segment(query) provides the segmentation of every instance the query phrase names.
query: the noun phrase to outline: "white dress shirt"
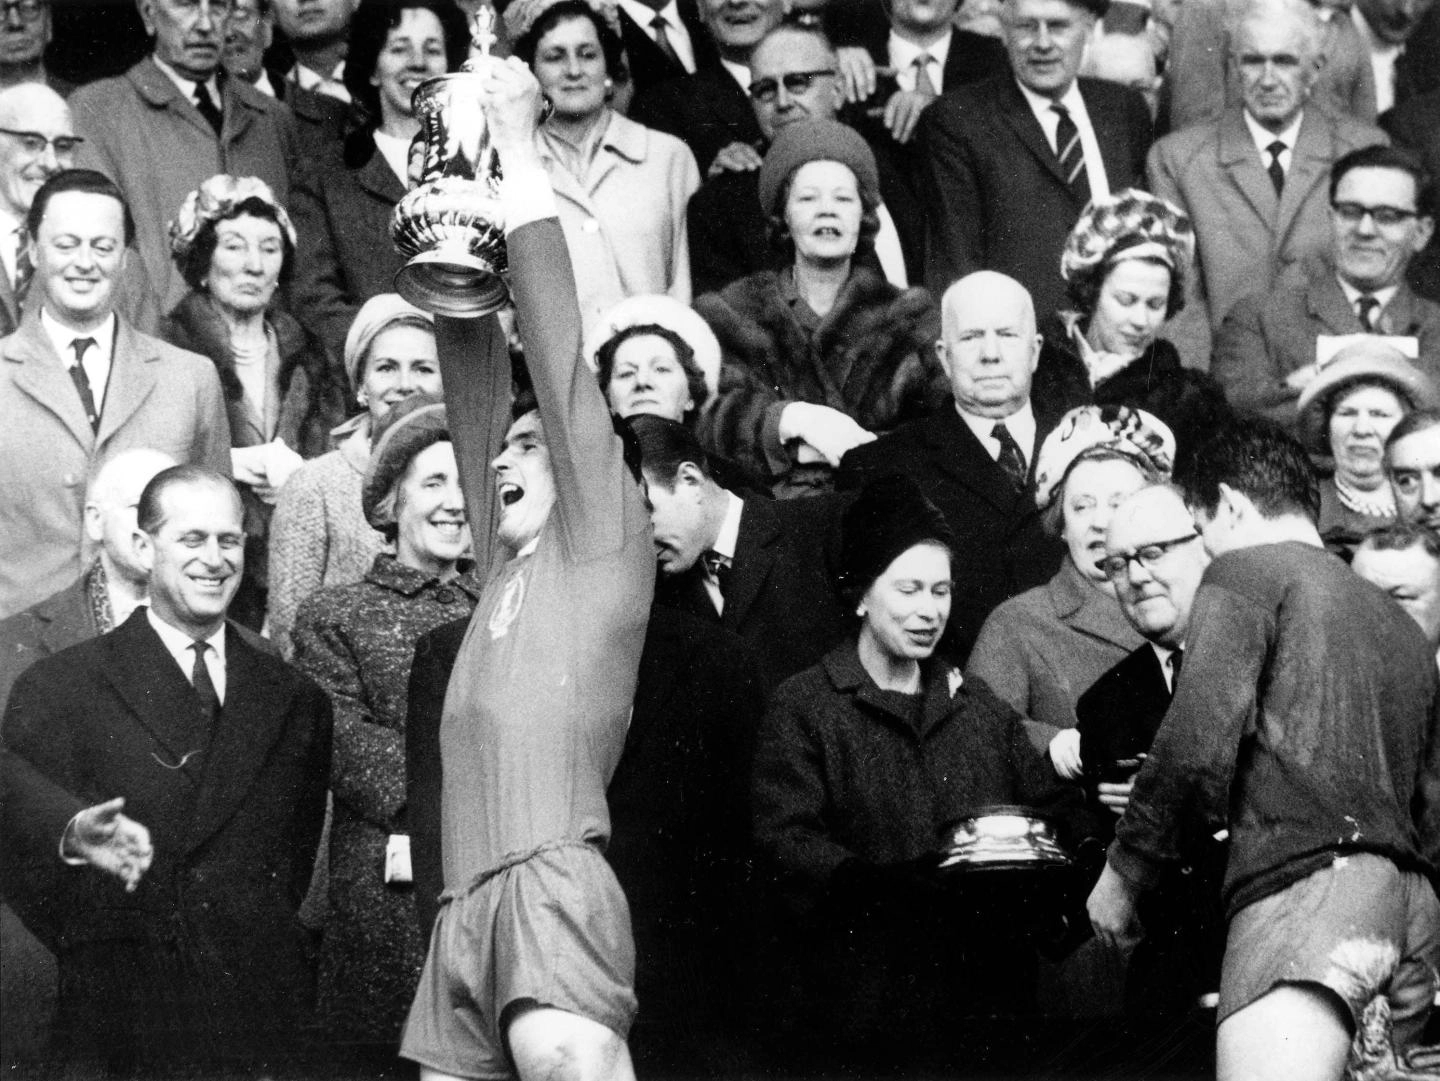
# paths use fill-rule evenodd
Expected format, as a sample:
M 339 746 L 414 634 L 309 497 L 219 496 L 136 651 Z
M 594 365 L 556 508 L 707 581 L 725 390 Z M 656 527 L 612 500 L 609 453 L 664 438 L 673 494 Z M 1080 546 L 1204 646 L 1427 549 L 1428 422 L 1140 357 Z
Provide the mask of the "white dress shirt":
M 0 207 L 0 260 L 7 278 L 13 288 L 16 282 L 16 277 L 19 251 L 22 243 L 23 222 L 10 213 L 7 209 Z
M 195 639 L 156 616 L 152 608 L 146 605 L 146 618 L 164 646 L 180 667 L 187 681 L 191 680 L 195 656 L 193 646 Z M 225 627 L 223 623 L 216 631 L 204 640 L 210 648 L 205 651 L 205 662 L 219 702 L 223 705 L 226 692 L 226 670 Z
M 721 64 L 724 69 L 740 86 L 748 96 L 751 79 L 750 70 L 747 65 L 743 65 L 721 58 Z
M 666 38 L 687 73 L 694 73 L 696 66 L 693 44 L 679 12 L 676 0 L 671 0 L 657 10 L 638 0 L 618 0 L 619 6 L 628 13 L 637 25 L 652 41 L 656 39 L 656 33 L 651 24 L 657 15 L 663 16 L 666 22 Z
M 298 62 L 292 68 L 290 78 L 302 89 L 325 95 L 350 104 L 351 96 L 343 81 L 346 63 L 342 59 L 336 65 L 332 72 L 328 77 Z
M 1175 675 L 1174 666 L 1175 649 L 1152 641 L 1148 643 L 1159 661 L 1162 674 L 1167 684 L 1167 687 L 1173 695 Z
M 1017 412 L 1002 418 L 980 416 L 969 413 L 957 406 L 957 411 L 964 422 L 970 429 L 993 460 L 998 461 L 1001 449 L 999 441 L 993 437 L 992 430 L 997 423 L 1003 423 L 1023 454 L 1028 473 L 1033 465 L 1038 427 L 1031 404 L 1028 399 Z
M 1097 139 L 1077 83 L 1073 83 L 1057 103 L 1067 110 L 1080 138 L 1092 200 L 1110 195 L 1110 186 Z M 1051 149 L 1058 154 L 1057 137 L 1059 117 L 1051 107 L 1056 101 L 1048 97 L 1036 94 L 1017 80 L 1017 84 L 1044 131 Z
M 42 326 L 67 372 L 75 363 L 74 340 L 82 338 L 92 338 L 95 343 L 87 349 L 84 355 L 83 367 L 97 411 L 103 415 L 103 407 L 112 364 L 117 325 L 117 319 L 113 312 L 95 329 L 81 333 L 63 325 L 50 314 L 47 307 L 42 306 L 40 319 Z
M 723 556 L 732 566 L 738 542 L 738 532 L 744 505 L 743 501 L 733 493 L 726 491 L 728 499 L 725 515 L 715 540 L 708 550 Z M 723 613 L 724 599 L 720 589 L 719 580 L 704 563 L 702 554 L 702 564 L 703 578 L 707 592 L 718 613 Z
M 928 74 L 937 93 L 944 93 L 943 74 L 954 32 L 948 29 L 932 46 L 922 49 L 891 30 L 888 41 L 888 53 L 890 65 L 895 71 L 896 82 L 903 91 L 914 92 L 917 78 L 916 59 L 923 53 L 929 54 L 933 62 L 927 65 Z
M 1269 148 L 1276 141 L 1283 143 L 1285 147 L 1278 156 L 1279 162 L 1287 177 L 1293 160 L 1293 152 L 1303 118 L 1303 112 L 1297 115 L 1290 125 L 1280 132 L 1273 132 L 1259 124 L 1251 115 L 1248 110 L 1241 110 L 1246 125 L 1256 146 L 1263 167 L 1268 170 L 1271 160 Z

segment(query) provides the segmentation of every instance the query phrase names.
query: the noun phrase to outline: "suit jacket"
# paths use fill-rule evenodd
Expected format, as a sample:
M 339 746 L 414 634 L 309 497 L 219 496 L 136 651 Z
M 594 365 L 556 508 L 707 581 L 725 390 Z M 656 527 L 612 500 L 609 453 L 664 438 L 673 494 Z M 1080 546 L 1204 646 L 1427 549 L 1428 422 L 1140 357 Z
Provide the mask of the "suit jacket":
M 11 615 L 63 588 L 78 577 L 89 558 L 82 523 L 85 488 L 97 469 L 121 450 L 146 446 L 168 453 L 178 461 L 203 464 L 229 475 L 230 436 L 218 378 L 211 362 L 139 333 L 121 320 L 97 433 L 88 424 L 76 389 L 35 312 L 31 312 L 18 332 L 0 341 L 0 519 L 0 617 Z
M 1315 363 L 1317 335 L 1361 334 L 1364 330 L 1331 267 L 1317 264 L 1317 272 L 1301 283 L 1281 286 L 1268 293 L 1256 293 L 1238 302 L 1217 333 L 1211 370 L 1236 410 L 1263 414 L 1294 431 L 1298 420 L 1295 406 L 1300 392 L 1284 384 L 1286 377 L 1296 370 Z M 1440 385 L 1440 304 L 1418 297 L 1404 284 L 1376 319 L 1382 333 L 1418 336 L 1420 346 L 1418 365 Z
M 1440 90 L 1433 90 L 1402 103 L 1382 117 L 1381 123 L 1397 144 L 1406 146 L 1420 154 L 1431 176 L 1440 175 Z M 1429 299 L 1440 301 L 1440 231 L 1436 231 L 1425 249 L 1411 261 L 1408 280 L 1416 292 Z
M 736 141 L 758 146 L 762 136 L 748 94 L 724 68 L 718 66 L 710 70 L 700 69 L 693 74 L 659 83 L 636 95 L 629 111 L 629 118 L 640 124 L 673 135 L 686 143 L 694 155 L 701 177 L 705 176 L 713 160 L 722 148 Z
M 332 730 L 329 701 L 316 685 L 255 645 L 232 624 L 226 635 L 226 696 L 207 746 L 196 728 L 197 699 L 187 677 L 161 643 L 142 608 L 117 630 L 39 661 L 18 679 L 5 714 L 5 805 L 1 814 L 7 857 L 14 859 L 21 917 L 58 956 L 61 975 L 61 1015 L 78 1049 L 90 1049 L 136 1069 L 148 1063 L 204 1058 L 228 1051 L 266 1056 L 296 1034 L 309 1002 L 311 978 L 298 916 L 323 822 Z M 149 829 L 155 854 L 152 866 L 133 894 L 110 875 L 61 862 L 57 851 L 67 823 L 78 810 L 118 795 L 126 797 L 126 813 Z
M 617 5 L 622 41 L 629 65 L 631 82 L 637 94 L 661 82 L 685 77 L 688 72 L 665 55 L 647 31 L 638 24 L 624 7 Z M 697 70 L 713 70 L 719 66 L 719 58 L 709 32 L 701 21 L 693 0 L 680 0 L 677 7 L 692 47 Z
M 613 831 L 606 853 L 630 905 L 637 945 L 637 990 L 647 1003 L 641 1024 L 689 1019 L 689 1031 L 715 1022 L 715 1010 L 726 1006 L 726 989 L 737 973 L 733 952 L 743 911 L 749 827 L 748 795 L 752 739 L 764 705 L 755 653 L 735 635 L 687 613 L 652 607 L 639 666 L 633 713 L 622 756 L 607 791 Z M 469 620 L 458 620 L 420 637 L 412 664 L 406 736 L 409 820 L 418 912 L 423 935 L 430 935 L 443 882 L 440 842 L 440 727 L 444 696 Z
M 1210 335 L 1240 299 L 1252 292 L 1270 290 L 1287 275 L 1299 275 L 1299 261 L 1323 255 L 1331 239 L 1328 190 L 1330 168 L 1337 159 L 1352 150 L 1389 139 L 1373 125 L 1308 108 L 1302 120 L 1282 194 L 1278 197 L 1238 105 L 1216 119 L 1172 134 L 1158 141 L 1150 152 L 1148 166 L 1151 191 L 1187 211 L 1195 230 L 1198 273 L 1190 275 L 1190 303 L 1166 331 L 1190 364 L 1202 367 L 1209 355 Z
M 758 655 L 760 676 L 767 693 L 788 677 L 817 662 L 848 630 L 842 604 L 832 585 L 833 550 L 838 540 L 838 515 L 846 499 L 830 495 L 784 500 L 745 499 L 732 566 L 727 580 L 723 615 L 716 612 L 705 585 L 701 563 L 678 575 L 661 575 L 656 584 L 656 603 L 709 620 L 745 639 Z
M 1066 184 L 1053 150 L 1013 76 L 1008 72 L 943 95 L 922 114 L 919 133 L 924 161 L 921 188 L 928 216 L 926 283 L 938 296 L 958 278 L 977 269 L 991 269 L 1011 275 L 1029 289 L 1040 317 L 1064 307 L 1065 292 L 1059 269 L 1060 253 L 1084 203 Z M 1151 141 L 1151 118 L 1139 93 L 1111 83 L 1081 78 L 1078 83 L 1099 147 L 1111 191 L 1143 184 L 1144 157 Z
M 940 649 L 953 663 L 964 664 L 989 613 L 1006 599 L 1049 580 L 1060 566 L 1063 545 L 1043 532 L 1034 500 L 1033 479 L 1038 448 L 1071 403 L 1063 400 L 1049 404 L 1036 399 L 1037 446 L 1025 449 L 1032 479 L 1024 492 L 1016 493 L 996 463 L 951 406 L 849 452 L 842 461 L 836 484 L 843 489 L 855 489 L 888 474 L 902 473 L 913 477 L 944 515 L 957 540 L 950 619 Z
M 350 162 L 344 168 L 333 162 L 307 162 L 298 170 L 289 207 L 297 234 L 297 255 L 292 292 L 307 327 L 318 334 L 333 356 L 342 358 L 348 329 L 361 304 L 377 294 L 394 292 L 394 276 L 405 263 L 388 240 L 391 219 L 395 206 L 405 194 L 405 188 L 366 132 L 358 132 L 346 143 Z
M 1147 753 L 1172 698 L 1159 657 L 1147 641 L 1105 672 L 1078 700 L 1075 711 L 1081 740 L 1081 755 L 1088 791 L 1101 781 L 1110 779 L 1105 769 L 1116 761 Z
M 4 708 L 16 679 L 35 662 L 68 647 L 93 638 L 100 633 L 89 598 L 87 583 L 90 575 L 83 574 L 70 585 L 30 607 L 0 622 L 0 711 Z
M 167 225 L 176 215 L 186 195 L 215 173 L 259 177 L 269 184 L 281 205 L 289 205 L 289 176 L 296 154 L 293 119 L 287 107 L 238 79 L 221 79 L 221 105 L 224 120 L 220 137 L 149 56 L 121 76 L 99 80 L 79 88 L 69 100 L 77 132 L 86 138 L 77 155 L 77 165 L 98 169 L 115 180 L 126 196 L 136 225 L 135 244 L 164 312 L 174 307 L 188 287 L 172 262 Z
M 769 242 L 766 223 L 759 202 L 759 170 L 726 171 L 705 181 L 689 200 L 687 214 L 693 294 L 697 297 L 720 290 L 732 282 L 763 269 L 778 269 L 784 264 Z M 923 271 L 924 213 L 905 176 L 884 154 L 876 154 L 881 198 L 895 225 L 910 283 L 918 282 Z

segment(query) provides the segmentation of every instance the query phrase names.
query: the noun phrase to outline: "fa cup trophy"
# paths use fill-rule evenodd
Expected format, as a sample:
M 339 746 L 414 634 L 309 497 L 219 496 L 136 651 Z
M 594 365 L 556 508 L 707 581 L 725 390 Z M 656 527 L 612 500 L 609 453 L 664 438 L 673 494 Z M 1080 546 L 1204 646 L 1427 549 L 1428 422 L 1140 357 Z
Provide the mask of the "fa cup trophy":
M 498 198 L 500 167 L 481 105 L 481 72 L 495 41 L 493 9 L 483 5 L 475 15 L 473 39 L 481 54 L 466 61 L 460 71 L 428 80 L 415 89 L 412 102 L 423 128 L 424 154 L 422 181 L 396 205 L 390 231 L 396 250 L 408 261 L 395 277 L 395 289 L 410 302 L 433 313 L 461 317 L 482 317 L 505 307 L 509 293 L 503 276 L 507 269 L 503 218 Z

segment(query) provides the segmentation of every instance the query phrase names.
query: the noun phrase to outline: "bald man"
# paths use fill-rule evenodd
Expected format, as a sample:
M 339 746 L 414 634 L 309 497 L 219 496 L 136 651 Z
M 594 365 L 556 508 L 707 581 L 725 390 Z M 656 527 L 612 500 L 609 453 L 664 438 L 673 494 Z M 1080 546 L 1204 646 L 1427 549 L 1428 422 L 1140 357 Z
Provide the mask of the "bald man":
M 843 488 L 859 488 L 871 479 L 895 472 L 913 476 L 947 519 L 957 538 L 954 599 L 942 651 L 956 663 L 964 663 L 987 615 L 1004 600 L 1048 580 L 1060 567 L 1061 545 L 1043 532 L 1034 500 L 1034 466 L 1037 448 L 1067 409 L 1082 402 L 1058 391 L 1031 400 L 1042 343 L 1030 295 L 1015 279 L 987 270 L 963 277 L 946 291 L 942 300 L 942 338 L 935 347 L 951 383 L 955 407 L 905 425 L 871 443 L 854 448 L 843 459 L 837 482 Z
M 70 110 L 63 97 L 42 83 L 28 82 L 0 90 L 0 272 L 0 338 L 15 331 L 30 297 L 34 266 L 24 223 L 35 194 L 44 182 L 61 170 L 74 167 L 79 144 Z M 153 333 L 158 321 L 158 307 L 139 259 L 131 259 L 120 281 L 117 308 L 123 316 L 144 333 Z

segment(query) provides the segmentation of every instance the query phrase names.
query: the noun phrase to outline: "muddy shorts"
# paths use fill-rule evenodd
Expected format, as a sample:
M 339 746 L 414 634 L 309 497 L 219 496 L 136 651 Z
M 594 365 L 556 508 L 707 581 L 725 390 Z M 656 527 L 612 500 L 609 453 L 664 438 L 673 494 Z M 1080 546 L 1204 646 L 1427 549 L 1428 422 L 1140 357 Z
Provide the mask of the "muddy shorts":
M 1332 990 L 1344 1004 L 1357 1028 L 1366 1005 L 1379 993 L 1388 997 L 1397 1048 L 1416 1042 L 1436 991 L 1436 967 L 1440 960 L 1440 905 L 1429 882 L 1419 873 L 1400 871 L 1390 860 L 1372 853 L 1346 855 L 1285 889 L 1241 909 L 1230 922 L 1222 970 L 1218 1022 L 1255 1001 L 1280 984 L 1317 984 Z
M 556 1008 L 586 1017 L 626 1037 L 635 1014 L 634 949 L 628 905 L 609 865 L 598 849 L 584 842 L 558 842 L 518 856 L 481 875 L 468 887 L 447 893 L 431 936 L 429 953 L 402 1038 L 401 1055 L 424 1066 L 460 1077 L 482 1079 L 514 1077 L 504 1034 L 508 1008 L 525 1004 Z

